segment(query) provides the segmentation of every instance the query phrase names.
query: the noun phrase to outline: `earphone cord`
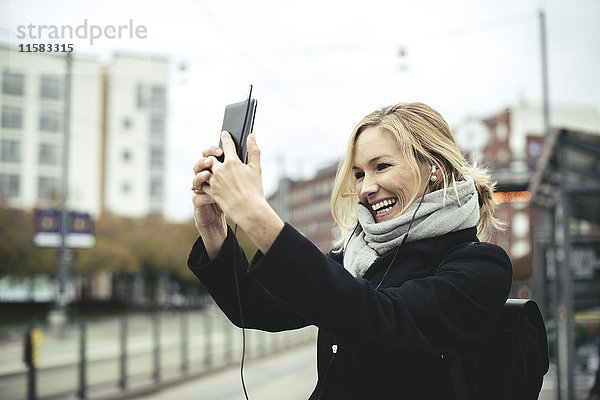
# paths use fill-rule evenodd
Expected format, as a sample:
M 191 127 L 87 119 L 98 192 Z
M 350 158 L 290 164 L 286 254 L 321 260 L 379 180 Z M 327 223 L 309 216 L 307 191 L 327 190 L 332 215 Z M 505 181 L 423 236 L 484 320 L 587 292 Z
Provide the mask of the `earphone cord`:
M 242 328 L 242 353 L 240 370 L 240 374 L 241 382 L 244 394 L 246 400 L 249 400 L 244 378 L 244 367 L 246 347 L 246 343 L 245 326 L 243 316 L 241 299 L 238 280 L 237 269 L 234 264 L 234 277 L 239 307 L 240 321 Z M 234 228 L 234 235 L 238 234 L 237 233 L 237 223 Z
M 379 283 L 374 290 L 380 289 L 379 288 L 386 277 L 398 254 L 400 248 L 405 242 L 408 236 L 410 229 L 418 211 L 423 201 L 429 187 L 429 181 L 428 181 L 417 208 L 413 214 L 407 230 L 407 232 L 400 245 L 397 249 L 392 260 L 388 266 L 384 274 Z M 322 381 L 320 379 L 320 385 L 321 385 L 317 399 L 320 399 L 324 389 L 325 383 L 327 379 L 329 371 L 337 352 L 337 346 L 335 337 L 333 337 L 332 342 L 334 343 L 332 347 L 333 352 L 324 374 Z M 353 236 L 358 228 L 358 222 L 350 235 L 348 241 L 350 241 Z
M 411 219 L 409 223 L 407 231 L 401 243 L 398 247 L 392 259 L 380 281 L 374 290 L 380 289 L 379 288 L 383 282 L 391 268 L 398 254 L 401 247 L 403 246 L 407 239 L 412 225 L 418 211 L 423 201 L 429 187 L 429 179 L 422 195 L 419 203 L 413 214 Z

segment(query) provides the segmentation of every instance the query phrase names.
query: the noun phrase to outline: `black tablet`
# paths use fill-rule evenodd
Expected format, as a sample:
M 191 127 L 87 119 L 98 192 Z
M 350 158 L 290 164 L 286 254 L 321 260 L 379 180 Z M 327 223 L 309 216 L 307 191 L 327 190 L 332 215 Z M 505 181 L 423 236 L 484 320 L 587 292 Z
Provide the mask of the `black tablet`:
M 252 133 L 257 103 L 256 99 L 252 99 L 252 84 L 250 86 L 248 98 L 244 101 L 227 105 L 225 111 L 222 128 L 230 133 L 236 146 L 237 154 L 241 161 L 247 163 L 247 154 L 246 143 L 248 135 Z M 224 154 L 219 158 L 220 162 L 224 160 Z M 221 140 L 218 147 L 222 147 Z

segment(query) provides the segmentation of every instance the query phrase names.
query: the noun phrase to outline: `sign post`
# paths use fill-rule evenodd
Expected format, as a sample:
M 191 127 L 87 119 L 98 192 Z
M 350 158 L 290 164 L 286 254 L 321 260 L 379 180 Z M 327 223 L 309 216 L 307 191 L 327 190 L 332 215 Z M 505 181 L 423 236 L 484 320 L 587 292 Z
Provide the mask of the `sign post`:
M 60 324 L 66 320 L 65 307 L 68 300 L 66 291 L 68 267 L 75 260 L 75 253 L 73 248 L 89 248 L 94 246 L 95 240 L 93 233 L 93 220 L 89 213 L 68 212 L 65 219 L 63 215 L 64 211 L 57 209 L 37 209 L 35 215 L 35 233 L 32 242 L 39 247 L 45 247 L 58 248 L 57 262 L 58 266 L 58 289 L 56 309 L 52 310 L 49 316 L 50 321 Z
M 90 214 L 86 213 L 73 212 L 69 212 L 67 219 L 67 228 L 65 231 L 65 249 L 59 253 L 59 258 L 64 254 L 72 253 L 71 248 L 90 248 L 94 246 L 95 240 L 93 233 L 93 220 Z M 37 209 L 35 215 L 35 224 L 36 228 L 33 240 L 34 244 L 39 247 L 44 247 L 61 248 L 61 211 L 57 209 Z

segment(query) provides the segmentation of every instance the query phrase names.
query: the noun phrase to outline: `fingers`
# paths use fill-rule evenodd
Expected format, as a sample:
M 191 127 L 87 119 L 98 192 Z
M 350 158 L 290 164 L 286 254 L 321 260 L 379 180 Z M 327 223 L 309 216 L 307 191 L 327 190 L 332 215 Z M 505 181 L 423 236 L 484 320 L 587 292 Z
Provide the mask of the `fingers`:
M 256 142 L 254 134 L 250 134 L 247 139 L 248 165 L 260 171 L 260 150 Z
M 212 188 L 209 180 L 214 176 L 220 178 L 222 173 L 238 175 L 240 171 L 236 168 L 248 168 L 242 164 L 237 155 L 235 144 L 228 131 L 221 132 L 221 148 L 214 146 L 209 147 L 203 150 L 203 157 L 195 163 L 193 167 L 194 175 L 191 188 L 195 195 L 205 195 L 212 196 Z M 260 150 L 252 133 L 247 140 L 248 162 L 248 167 L 260 174 Z M 230 164 L 230 167 L 220 170 L 225 166 L 215 158 L 223 154 L 225 155 L 226 160 L 237 160 L 237 163 Z M 229 182 L 232 179 L 225 179 Z
M 196 194 L 206 194 L 205 190 L 208 185 L 208 181 L 212 175 L 212 169 L 217 162 L 217 158 L 225 153 L 222 148 L 215 146 L 211 146 L 203 150 L 203 158 L 199 159 L 193 166 L 194 176 L 191 189 Z M 233 141 L 229 138 L 231 142 Z
M 226 131 L 221 131 L 221 139 L 223 151 L 225 155 L 225 160 L 231 160 L 238 159 L 235 143 L 231 137 L 230 133 Z
M 223 150 L 220 148 L 216 146 L 211 146 L 203 150 L 203 157 L 209 157 L 213 156 L 214 157 L 218 157 L 222 155 L 223 154 Z
M 216 206 L 217 205 L 215 200 L 207 194 L 203 192 L 200 192 L 196 191 L 192 197 L 192 203 L 194 207 L 195 210 L 199 210 L 206 209 L 207 204 L 208 205 L 212 205 Z
M 206 170 L 210 171 L 213 166 L 215 159 L 213 156 L 207 158 L 203 158 L 199 160 L 194 164 L 193 169 L 194 173 L 197 174 L 201 172 Z
M 210 171 L 204 170 L 195 174 L 193 178 L 192 185 L 193 190 L 197 192 L 203 192 L 203 186 L 204 184 L 208 184 L 208 182 L 211 176 L 212 175 Z

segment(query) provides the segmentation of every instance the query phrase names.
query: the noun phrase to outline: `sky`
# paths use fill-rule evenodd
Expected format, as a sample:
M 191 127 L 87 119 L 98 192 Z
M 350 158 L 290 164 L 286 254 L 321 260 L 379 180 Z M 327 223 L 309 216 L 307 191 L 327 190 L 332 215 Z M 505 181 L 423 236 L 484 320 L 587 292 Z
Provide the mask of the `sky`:
M 268 0 L 193 0 L 147 1 L 133 0 L 75 1 L 0 0 L 0 41 L 18 44 L 18 25 L 80 25 L 84 23 L 101 26 L 131 24 L 144 29 L 144 37 L 99 38 L 91 45 L 89 38 L 72 40 L 77 54 L 96 57 L 109 63 L 111 54 L 118 52 L 166 56 L 170 59 L 166 215 L 175 221 L 191 218 L 191 192 L 192 166 L 206 146 L 217 144 L 225 105 L 245 99 L 251 83 L 258 103 L 254 129 L 262 154 L 263 179 L 266 195 L 275 190 L 279 178 L 285 175 L 297 179 L 309 178 L 317 170 L 341 158 L 349 135 L 360 118 L 380 107 L 398 102 L 419 101 L 433 106 L 455 127 L 470 117 L 482 118 L 522 102 L 540 104 L 542 93 L 539 10 L 546 15 L 550 105 L 571 104 L 600 107 L 600 2 L 596 0 L 499 0 L 349 1 L 307 0 L 300 2 Z

